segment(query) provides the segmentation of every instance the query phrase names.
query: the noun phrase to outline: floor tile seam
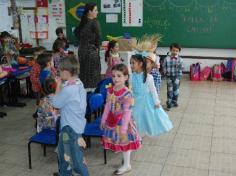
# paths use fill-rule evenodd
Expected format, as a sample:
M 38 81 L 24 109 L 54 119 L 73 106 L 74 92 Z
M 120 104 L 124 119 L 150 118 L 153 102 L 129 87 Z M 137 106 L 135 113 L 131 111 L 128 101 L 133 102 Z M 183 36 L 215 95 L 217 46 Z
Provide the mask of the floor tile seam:
M 170 148 L 165 159 L 164 164 L 161 170 L 160 175 L 161 176 L 162 176 L 165 166 L 165 164 L 166 164 L 170 154 L 171 150 L 173 147 L 174 142 L 176 137 L 178 133 L 178 131 L 180 127 L 183 120 L 183 117 L 187 109 L 187 106 L 185 106 L 184 111 L 180 118 L 181 119 L 179 124 L 176 130 L 177 131 L 174 136 L 173 140 L 172 140 Z M 188 105 L 191 99 L 190 97 L 189 97 L 187 103 Z M 192 94 L 192 89 L 191 92 Z

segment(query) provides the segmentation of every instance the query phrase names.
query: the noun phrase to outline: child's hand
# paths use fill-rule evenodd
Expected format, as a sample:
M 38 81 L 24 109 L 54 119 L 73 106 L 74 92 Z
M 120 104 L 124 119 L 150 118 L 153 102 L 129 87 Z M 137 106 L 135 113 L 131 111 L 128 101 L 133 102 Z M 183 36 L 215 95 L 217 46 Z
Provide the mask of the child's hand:
M 78 142 L 79 146 L 85 148 L 86 148 L 86 144 L 85 140 L 81 137 L 79 137 Z
M 155 106 L 155 108 L 160 108 L 160 103 L 157 103 Z
M 104 130 L 102 129 L 105 129 L 105 124 L 103 123 L 101 123 L 100 128 L 100 129 Z

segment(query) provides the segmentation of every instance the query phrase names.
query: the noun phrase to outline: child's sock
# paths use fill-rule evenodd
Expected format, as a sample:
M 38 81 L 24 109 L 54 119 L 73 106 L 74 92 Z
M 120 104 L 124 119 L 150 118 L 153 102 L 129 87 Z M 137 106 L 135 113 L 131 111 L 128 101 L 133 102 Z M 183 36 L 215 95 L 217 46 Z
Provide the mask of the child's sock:
M 122 166 L 118 169 L 120 173 L 121 172 L 126 171 L 130 166 L 131 168 L 130 161 L 130 157 L 131 151 L 129 151 L 121 153 L 123 154 L 123 158 L 124 162 Z

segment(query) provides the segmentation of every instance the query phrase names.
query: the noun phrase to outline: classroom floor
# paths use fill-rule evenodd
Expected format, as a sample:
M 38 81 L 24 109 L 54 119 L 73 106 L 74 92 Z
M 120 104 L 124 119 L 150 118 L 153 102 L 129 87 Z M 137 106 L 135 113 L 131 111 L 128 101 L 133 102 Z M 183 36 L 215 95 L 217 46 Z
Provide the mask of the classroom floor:
M 161 136 L 155 139 L 143 138 L 143 146 L 141 150 L 132 153 L 132 172 L 125 175 L 130 176 L 236 176 L 236 125 L 236 83 L 226 82 L 214 82 L 210 81 L 202 82 L 189 82 L 187 76 L 181 81 L 181 94 L 179 102 L 180 107 L 171 109 L 168 113 L 174 124 L 174 129 L 169 133 Z M 8 113 L 8 116 L 0 120 L 0 176 L 51 176 L 57 169 L 57 164 L 56 155 L 53 148 L 48 148 L 46 157 L 43 157 L 43 151 L 41 145 L 32 144 L 32 170 L 28 170 L 27 142 L 28 138 L 35 132 L 33 125 L 33 121 L 31 116 L 34 110 L 34 101 L 27 99 L 27 106 L 24 108 L 19 108 L 5 107 L 0 109 Z M 121 162 L 121 154 L 115 154 L 108 151 L 108 164 L 104 166 L 102 148 L 98 140 L 92 138 L 92 147 L 85 151 L 91 176 L 110 176 L 114 170 L 118 167 Z M 164 104 L 166 95 L 166 86 L 163 82 L 161 93 L 161 99 Z

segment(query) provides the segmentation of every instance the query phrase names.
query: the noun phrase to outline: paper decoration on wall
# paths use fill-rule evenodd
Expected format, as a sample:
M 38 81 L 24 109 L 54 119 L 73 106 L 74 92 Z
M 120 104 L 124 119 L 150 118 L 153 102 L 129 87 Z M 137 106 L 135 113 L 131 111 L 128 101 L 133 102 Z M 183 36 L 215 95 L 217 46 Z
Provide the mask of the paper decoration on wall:
M 143 26 L 143 0 L 122 0 L 122 26 L 129 27 L 139 27 Z
M 106 23 L 117 23 L 118 21 L 118 14 L 106 14 Z
M 104 13 L 120 13 L 121 11 L 121 0 L 101 0 L 101 12 Z
M 48 39 L 48 8 L 40 8 L 42 7 L 38 8 L 37 7 L 35 21 L 36 27 L 36 31 L 32 31 L 31 30 L 30 35 L 32 38 L 41 39 Z
M 37 0 L 36 2 L 36 6 L 39 7 L 46 7 L 47 9 L 48 5 L 48 0 Z
M 56 27 L 64 27 L 66 26 L 65 21 L 65 7 L 64 0 L 51 0 L 49 3 L 49 9 L 50 17 L 53 18 L 56 23 Z
M 81 2 L 80 3 L 73 7 L 69 9 L 69 13 L 76 19 L 77 19 L 79 22 L 81 17 L 82 17 L 84 9 L 85 3 Z

